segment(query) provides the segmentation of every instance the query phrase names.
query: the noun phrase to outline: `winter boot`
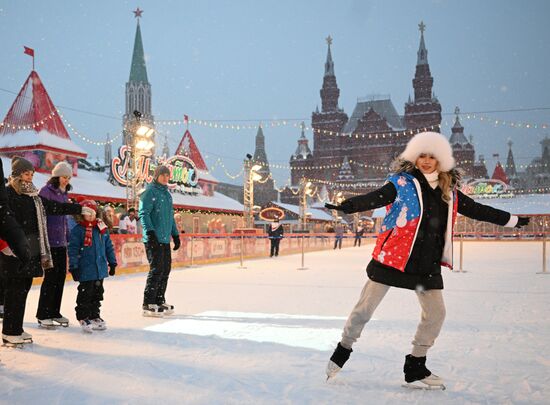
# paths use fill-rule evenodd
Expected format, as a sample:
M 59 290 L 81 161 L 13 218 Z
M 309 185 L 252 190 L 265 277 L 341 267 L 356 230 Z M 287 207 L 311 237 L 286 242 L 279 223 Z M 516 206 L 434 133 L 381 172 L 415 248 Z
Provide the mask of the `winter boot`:
M 338 373 L 349 358 L 352 351 L 352 349 L 348 349 L 342 346 L 341 343 L 338 343 L 337 347 L 331 357 L 327 365 L 326 372 L 327 376 L 327 380 L 333 377 Z
M 3 319 L 4 315 L 4 306 L 2 305 L 0 305 L 0 319 Z
M 92 320 L 91 321 L 93 330 L 105 330 L 107 329 L 106 324 L 106 322 L 101 318 L 99 317 Z
M 80 320 L 79 322 L 82 328 L 83 332 L 90 333 L 94 332 L 93 331 L 93 326 L 94 326 L 90 320 L 88 319 L 82 319 L 84 320 Z
M 145 304 L 147 305 L 143 305 L 143 316 L 148 317 L 162 317 L 164 314 L 164 307 L 154 304 Z
M 53 318 L 53 322 L 60 325 L 64 327 L 68 327 L 69 323 L 69 319 L 65 318 L 67 317 L 60 316 L 59 317 Z
M 410 388 L 429 389 L 445 389 L 441 378 L 431 373 L 426 367 L 426 356 L 422 357 L 415 357 L 410 354 L 406 356 L 403 370 L 405 374 L 406 387 Z

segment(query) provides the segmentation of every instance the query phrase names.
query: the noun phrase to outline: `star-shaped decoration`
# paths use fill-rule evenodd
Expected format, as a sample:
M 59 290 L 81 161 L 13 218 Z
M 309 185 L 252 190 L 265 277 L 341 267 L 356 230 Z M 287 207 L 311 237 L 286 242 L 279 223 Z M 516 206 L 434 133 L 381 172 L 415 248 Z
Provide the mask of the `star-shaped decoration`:
M 330 46 L 331 45 L 333 40 L 331 36 L 330 35 L 326 38 L 327 44 Z
M 423 22 L 422 20 L 418 26 L 421 33 L 423 34 L 424 30 L 425 32 L 426 26 Z
M 139 7 L 134 11 L 132 12 L 135 14 L 135 18 L 140 18 L 142 16 L 143 10 L 142 11 Z

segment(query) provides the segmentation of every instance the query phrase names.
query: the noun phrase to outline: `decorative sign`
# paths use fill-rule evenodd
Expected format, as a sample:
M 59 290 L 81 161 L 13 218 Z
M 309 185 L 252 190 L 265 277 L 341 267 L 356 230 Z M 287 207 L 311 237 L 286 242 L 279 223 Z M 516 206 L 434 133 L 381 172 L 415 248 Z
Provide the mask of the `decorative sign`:
M 260 211 L 259 216 L 262 220 L 267 221 L 274 221 L 276 218 L 280 220 L 284 218 L 285 214 L 283 210 L 277 207 L 268 207 Z
M 130 149 L 126 144 L 119 148 L 119 156 L 113 159 L 111 165 L 111 172 L 115 180 L 122 186 L 127 186 L 127 177 L 136 176 L 138 180 L 148 183 L 152 182 L 155 169 L 158 165 L 166 165 L 170 170 L 170 178 L 168 186 L 171 190 L 175 190 L 189 192 L 198 192 L 197 188 L 198 184 L 198 175 L 196 167 L 192 160 L 185 156 L 178 155 L 168 158 L 158 157 L 156 164 L 151 156 L 141 156 L 137 161 L 137 171 L 135 174 L 129 173 Z
M 474 198 L 510 198 L 514 196 L 512 191 L 507 184 L 500 180 L 488 179 L 481 180 L 475 180 L 469 183 L 462 186 L 462 192 Z

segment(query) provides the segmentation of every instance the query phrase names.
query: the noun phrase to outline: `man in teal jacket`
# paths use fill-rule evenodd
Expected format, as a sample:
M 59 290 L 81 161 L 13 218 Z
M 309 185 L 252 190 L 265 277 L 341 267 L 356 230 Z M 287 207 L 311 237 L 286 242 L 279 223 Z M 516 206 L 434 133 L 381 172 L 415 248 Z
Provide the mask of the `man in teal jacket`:
M 148 185 L 140 198 L 139 207 L 139 216 L 143 229 L 143 240 L 150 269 L 148 274 L 144 292 L 143 309 L 143 316 L 161 316 L 172 313 L 174 309 L 173 305 L 166 304 L 165 293 L 171 268 L 170 236 L 174 241 L 174 250 L 179 249 L 180 245 L 179 235 L 174 218 L 172 198 L 167 186 L 170 178 L 170 170 L 165 166 L 157 166 L 154 175 L 154 181 Z

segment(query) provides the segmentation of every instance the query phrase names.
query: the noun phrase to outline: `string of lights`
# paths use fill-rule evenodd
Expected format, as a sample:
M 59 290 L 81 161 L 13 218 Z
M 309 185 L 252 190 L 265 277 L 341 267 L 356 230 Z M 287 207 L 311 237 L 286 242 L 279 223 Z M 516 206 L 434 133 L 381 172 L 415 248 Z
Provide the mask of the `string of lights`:
M 59 117 L 62 119 L 65 124 L 71 131 L 74 134 L 79 138 L 88 143 L 91 144 L 98 146 L 104 146 L 112 143 L 123 135 L 123 131 L 122 131 L 117 135 L 113 138 L 109 140 L 104 142 L 100 142 L 94 141 L 82 134 L 73 127 L 64 117 L 58 110 Z
M 536 123 L 524 122 L 492 118 L 484 115 L 475 114 L 475 113 L 473 114 L 465 114 L 460 116 L 460 119 L 471 120 L 478 120 L 478 121 L 496 126 L 504 126 L 512 128 L 521 129 L 548 129 L 550 125 L 546 123 Z M 454 126 L 454 121 L 443 121 L 443 125 L 450 127 Z

